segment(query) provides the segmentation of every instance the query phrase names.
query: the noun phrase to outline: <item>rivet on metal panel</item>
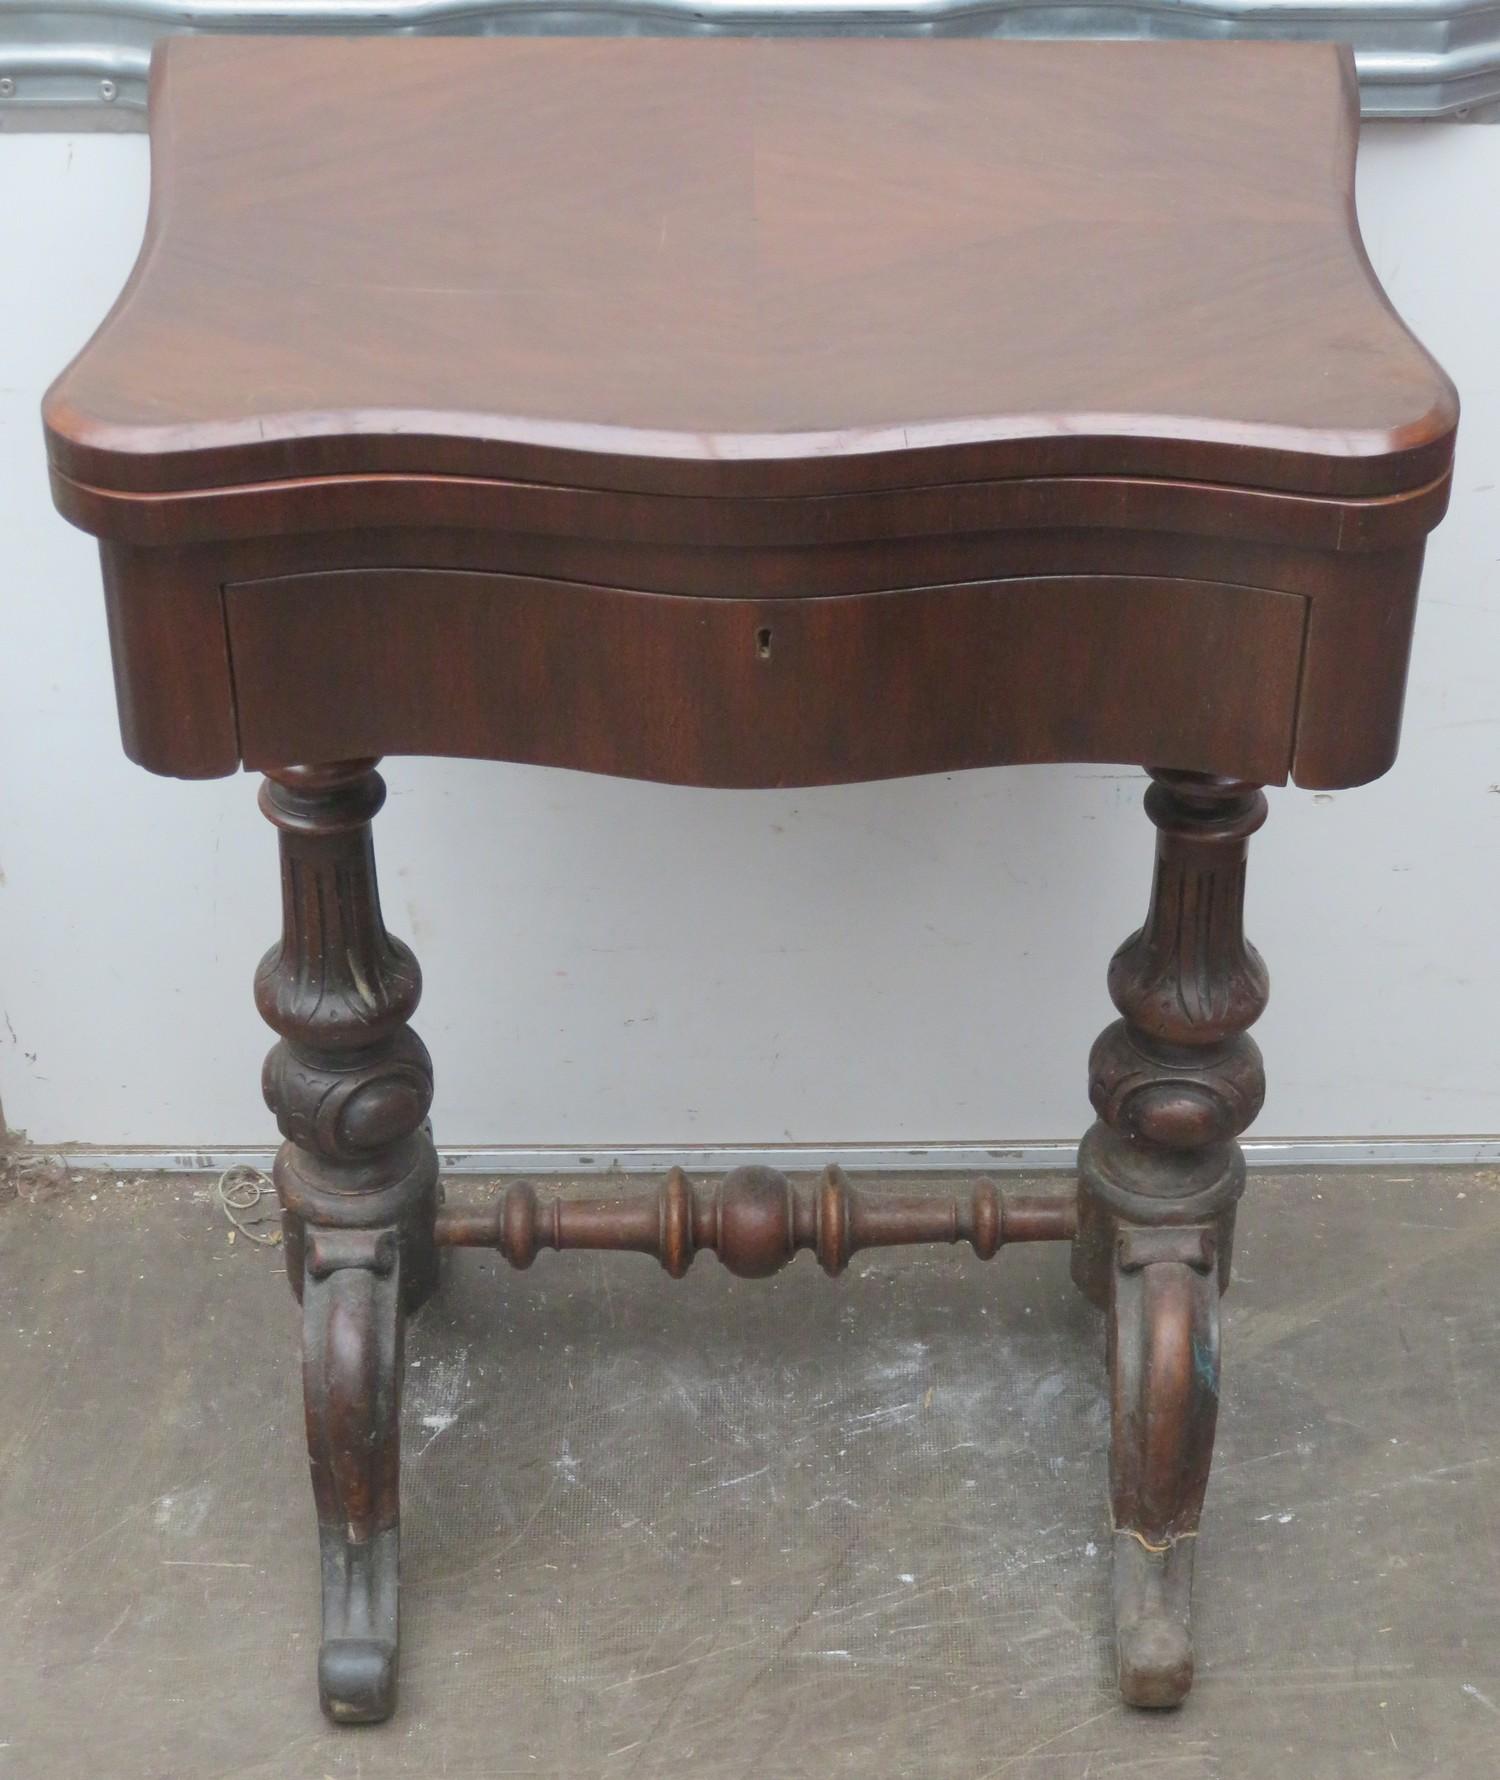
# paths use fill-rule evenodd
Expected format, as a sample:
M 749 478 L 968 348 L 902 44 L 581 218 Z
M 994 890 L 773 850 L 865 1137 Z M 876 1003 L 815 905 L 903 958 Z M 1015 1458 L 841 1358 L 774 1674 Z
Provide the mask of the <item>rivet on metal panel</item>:
M 101 99 L 107 102 L 113 101 L 116 97 L 118 90 L 116 81 L 106 78 L 100 81 L 99 90 Z

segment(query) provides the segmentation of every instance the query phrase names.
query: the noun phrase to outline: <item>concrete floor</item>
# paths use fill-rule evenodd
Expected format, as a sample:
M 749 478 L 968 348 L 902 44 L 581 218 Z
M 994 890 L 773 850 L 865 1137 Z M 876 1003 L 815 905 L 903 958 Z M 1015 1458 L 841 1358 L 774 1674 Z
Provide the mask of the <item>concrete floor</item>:
M 456 1256 L 445 1295 L 413 1329 L 407 1382 L 402 1706 L 389 1727 L 332 1732 L 314 1699 L 315 1555 L 294 1361 L 295 1319 L 276 1251 L 230 1241 L 206 1180 L 89 1178 L 0 1209 L 0 1777 L 127 1780 L 384 1780 L 385 1776 L 630 1780 L 666 1775 L 1086 1780 L 1129 1774 L 1184 1780 L 1487 1780 L 1500 1771 L 1500 1559 L 1493 1485 L 1500 1456 L 1500 1173 L 1258 1175 L 1243 1207 L 1236 1288 L 1227 1304 L 1225 1411 L 1198 1564 L 1199 1686 L 1180 1714 L 1139 1717 L 1115 1702 L 1110 1646 L 1099 1324 L 1068 1285 L 1063 1247 L 1013 1249 L 986 1266 L 964 1251 L 904 1251 L 863 1258 L 835 1285 L 806 1257 L 773 1282 L 738 1283 L 706 1256 L 679 1285 L 642 1257 L 543 1256 L 525 1276 L 478 1252 Z

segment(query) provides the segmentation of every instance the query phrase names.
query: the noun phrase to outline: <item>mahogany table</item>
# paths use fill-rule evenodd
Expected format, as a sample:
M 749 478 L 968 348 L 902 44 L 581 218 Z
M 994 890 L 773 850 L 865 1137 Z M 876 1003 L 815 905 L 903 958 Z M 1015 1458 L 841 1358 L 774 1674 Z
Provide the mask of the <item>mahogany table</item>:
M 1451 385 L 1395 317 L 1364 257 L 1352 208 L 1356 94 L 1349 55 L 1330 46 L 823 41 L 172 40 L 152 66 L 152 210 L 141 260 L 115 309 L 45 402 L 56 504 L 100 541 L 125 748 L 145 768 L 192 779 L 254 769 L 282 850 L 284 933 L 257 973 L 257 1005 L 280 1037 L 266 1065 L 291 1279 L 304 1307 L 307 1428 L 322 1550 L 321 1700 L 335 1720 L 380 1720 L 393 1708 L 397 1639 L 398 1419 L 403 1319 L 434 1290 L 443 1246 L 486 1244 L 522 1267 L 546 1246 L 643 1249 L 679 1276 L 700 1248 L 754 1277 L 811 1248 L 831 1274 L 870 1243 L 1071 1239 L 1074 1280 L 1107 1318 L 1117 1640 L 1123 1697 L 1146 1707 L 1180 1702 L 1192 1681 L 1188 1594 L 1217 1406 L 1219 1305 L 1245 1166 L 1236 1138 L 1260 1109 L 1266 970 L 1241 930 L 1246 851 L 1272 785 L 1357 786 L 1393 762 L 1424 539 L 1445 509 L 1457 408 Z M 821 784 L 1030 761 L 1144 763 L 1157 863 L 1147 919 L 1109 965 L 1118 1019 L 1094 1045 L 1076 1195 L 1020 1197 L 983 1180 L 955 1200 L 861 1198 L 834 1168 L 813 1189 L 749 1168 L 705 1189 L 674 1170 L 654 1198 L 547 1202 L 520 1184 L 488 1212 L 443 1208 L 430 1126 L 431 1062 L 410 1026 L 420 972 L 381 921 L 370 836 L 382 753 L 476 756 L 719 788 Z

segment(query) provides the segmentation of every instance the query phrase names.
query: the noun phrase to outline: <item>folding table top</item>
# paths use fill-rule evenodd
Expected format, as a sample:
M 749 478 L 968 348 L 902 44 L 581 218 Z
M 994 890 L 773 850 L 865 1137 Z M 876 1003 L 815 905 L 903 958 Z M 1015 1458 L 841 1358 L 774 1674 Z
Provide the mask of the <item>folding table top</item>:
M 1164 477 L 1349 500 L 1411 492 L 1448 472 L 1457 408 L 1449 382 L 1392 312 L 1365 259 L 1351 203 L 1357 103 L 1348 53 L 1324 45 L 568 39 L 197 39 L 167 41 L 156 54 L 152 100 L 153 197 L 147 242 L 128 291 L 47 402 L 49 444 L 56 475 L 103 492 L 169 492 L 375 473 L 503 479 L 647 494 L 802 496 L 1036 476 Z

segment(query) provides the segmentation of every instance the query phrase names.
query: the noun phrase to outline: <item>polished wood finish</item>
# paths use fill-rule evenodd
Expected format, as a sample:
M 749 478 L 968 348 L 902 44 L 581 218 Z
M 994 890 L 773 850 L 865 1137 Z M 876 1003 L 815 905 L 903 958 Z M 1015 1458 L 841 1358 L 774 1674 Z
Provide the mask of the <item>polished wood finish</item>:
M 1456 407 L 1451 387 L 1391 312 L 1365 261 L 1351 210 L 1355 126 L 1348 58 L 1333 48 L 1284 46 L 548 41 L 311 42 L 201 38 L 165 45 L 153 74 L 153 209 L 137 274 L 94 342 L 48 394 L 45 419 L 58 506 L 103 540 L 125 746 L 145 766 L 189 777 L 361 753 L 430 752 L 543 761 L 704 785 L 804 783 L 1043 759 L 1143 759 L 1266 783 L 1359 784 L 1394 758 L 1422 542 L 1447 502 Z M 643 702 L 615 663 L 622 639 L 652 656 L 655 682 L 714 682 L 695 722 L 634 742 Z M 793 648 L 760 659 L 741 648 L 746 619 L 793 642 L 805 627 L 858 669 L 830 688 L 826 658 Z M 808 614 L 668 608 L 642 594 L 784 604 L 880 594 Z M 886 709 L 878 750 L 828 736 L 874 689 Z M 345 725 L 329 683 L 368 670 L 384 689 Z M 1176 638 L 1173 652 L 1121 648 L 1119 627 Z M 589 684 L 586 735 L 554 668 Z M 955 684 L 953 706 L 922 696 L 923 666 Z M 1059 123 L 1050 98 L 1060 87 L 1092 101 Z M 304 634 L 266 671 L 282 623 Z M 995 713 L 1006 675 L 1028 688 Z
M 1211 1460 L 1218 1401 L 1218 1298 L 1228 1280 L 1235 1207 L 1244 1185 L 1244 1158 L 1236 1138 L 1258 1114 L 1265 1093 L 1261 1056 L 1247 1030 L 1267 1006 L 1268 973 L 1242 930 L 1248 839 L 1266 819 L 1266 799 L 1254 785 L 1158 770 L 1145 802 L 1158 833 L 1155 878 L 1146 921 L 1111 960 L 1108 988 L 1122 1017 L 1101 1035 L 1090 1058 L 1089 1094 L 1099 1118 L 1079 1148 L 1079 1226 L 1073 1254 L 1075 1280 L 1108 1313 L 1112 1414 L 1111 1464 L 1118 1663 L 1123 1696 L 1136 1706 L 1174 1706 L 1187 1694 L 1193 1673 L 1189 1618 L 1193 1547 Z
M 432 1095 L 431 1059 L 407 1023 L 420 995 L 421 975 L 410 949 L 386 933 L 380 909 L 369 823 L 384 800 L 384 785 L 369 760 L 290 770 L 264 781 L 260 806 L 280 833 L 284 932 L 255 975 L 257 1007 L 281 1038 L 266 1060 L 263 1089 L 285 1139 L 275 1163 L 289 1275 L 304 1307 L 303 1363 L 307 1432 L 321 1547 L 324 1622 L 318 1677 L 324 1710 L 339 1722 L 371 1722 L 387 1717 L 395 1701 L 399 1532 L 399 1426 L 403 1314 L 421 1304 L 436 1283 L 437 1160 L 426 1118 Z
M 728 552 L 542 539 L 526 533 L 371 527 L 159 549 L 107 543 L 102 547 L 123 737 L 129 755 L 154 771 L 193 778 L 329 755 L 329 723 L 358 722 L 342 750 L 435 752 L 589 765 L 684 783 L 765 784 L 838 779 L 834 766 L 786 759 L 797 738 L 723 724 L 716 738 L 711 705 L 651 760 L 644 737 L 611 767 L 600 734 L 635 736 L 644 703 L 612 653 L 625 611 L 653 612 L 667 659 L 652 665 L 654 687 L 671 674 L 710 674 L 746 716 L 805 701 L 798 723 L 829 724 L 864 698 L 842 661 L 887 653 L 885 615 L 898 603 L 912 619 L 904 672 L 914 677 L 927 657 L 961 661 L 960 675 L 978 679 L 978 640 L 954 636 L 953 613 L 965 605 L 993 641 L 1003 601 L 1015 616 L 989 666 L 998 677 L 1019 677 L 1006 658 L 1047 659 L 998 726 L 954 749 L 945 705 L 919 696 L 887 709 L 874 776 L 983 764 L 1083 758 L 1071 736 L 1087 723 L 1096 758 L 1177 760 L 1186 769 L 1322 788 L 1363 783 L 1388 769 L 1397 746 L 1423 544 L 1345 553 L 1101 526 L 936 536 L 849 547 L 769 545 Z M 748 628 L 843 633 L 838 663 L 767 663 L 744 645 L 745 629 L 717 609 L 745 592 L 768 610 Z M 567 680 L 590 678 L 596 690 L 591 739 L 556 737 L 559 684 L 539 664 L 574 642 Z M 1108 589 L 1123 577 L 1157 622 L 1178 605 L 1171 652 L 1145 646 L 1161 627 L 1136 628 L 1124 653 Z M 389 694 L 349 712 L 333 709 L 320 687 L 348 678 L 355 654 Z M 261 605 L 286 613 L 304 642 L 267 671 Z M 1270 659 L 1286 660 L 1287 611 L 1301 613 L 1295 700 L 1278 703 Z M 796 607 L 851 592 L 907 595 L 808 615 Z M 1218 710 L 1257 711 L 1249 749 Z M 524 695 L 502 712 L 484 687 L 502 680 Z M 731 648 L 709 665 L 702 635 L 718 627 Z M 584 626 L 585 613 L 620 612 L 614 635 Z M 623 597 L 657 591 L 694 596 L 681 606 Z M 370 605 L 354 606 L 347 574 L 360 567 Z M 521 655 L 481 652 L 519 634 L 531 641 Z M 1195 681 L 1181 663 L 1218 650 Z M 1080 682 L 1093 690 L 1086 710 L 1068 700 Z M 266 692 L 246 709 L 237 685 Z M 322 596 L 293 615 L 300 591 Z M 341 598 L 344 630 L 328 623 Z M 628 585 L 604 577 L 634 569 Z
M 818 759 L 787 760 L 799 738 L 773 739 L 757 718 L 804 699 L 832 707 L 798 719 L 826 725 L 862 698 L 847 667 L 782 656 L 773 673 L 743 642 L 745 627 L 838 638 L 838 662 L 886 657 L 886 674 L 917 676 L 925 659 L 956 664 L 993 708 L 980 651 L 999 678 L 1030 679 L 1001 722 L 953 743 L 947 706 L 918 696 L 892 705 L 868 777 L 1057 759 L 1170 759 L 1191 770 L 1322 789 L 1363 783 L 1387 770 L 1396 753 L 1423 544 L 1341 552 L 1214 536 L 1211 501 L 1196 535 L 1074 526 L 912 538 L 845 547 L 649 548 L 499 532 L 369 528 L 157 549 L 106 542 L 102 553 L 125 750 L 150 770 L 191 778 L 330 756 L 329 724 L 358 722 L 334 752 L 420 752 L 554 762 L 681 783 L 737 785 L 827 782 L 858 773 Z M 635 686 L 613 670 L 621 629 L 665 653 L 652 676 L 710 674 L 753 727 L 713 730 L 714 707 L 654 751 L 642 740 L 617 754 L 600 734 L 633 736 L 643 708 Z M 593 680 L 592 737 L 556 737 L 559 684 L 540 664 L 576 646 L 568 676 Z M 319 688 L 349 677 L 356 654 L 391 696 L 340 712 Z M 267 671 L 263 612 L 276 607 L 304 635 L 305 647 Z M 904 665 L 890 659 L 892 606 L 910 618 Z M 1119 592 L 1148 620 L 1121 649 Z M 527 696 L 502 712 L 484 688 L 502 677 Z M 347 574 L 364 566 L 368 606 L 357 606 Z M 1250 739 L 1237 732 L 1229 710 L 1257 712 Z M 525 653 L 483 653 L 520 634 L 531 642 Z M 1171 652 L 1143 646 L 1166 626 L 1178 640 Z M 716 629 L 730 647 L 708 665 L 707 634 Z M 691 595 L 689 609 L 643 597 L 656 592 Z M 1081 683 L 1094 689 L 1086 708 L 1071 697 Z M 248 707 L 237 685 L 266 692 Z M 1087 742 L 1069 740 L 1083 721 L 1093 733 Z M 634 566 L 629 585 L 605 577 Z M 377 488 L 372 520 L 388 516 Z M 499 562 L 515 573 L 485 581 Z
M 542 1249 L 632 1250 L 654 1256 L 674 1279 L 684 1277 L 697 1252 L 713 1252 L 731 1273 L 747 1278 L 770 1277 L 803 1251 L 813 1251 L 825 1273 L 835 1278 L 862 1249 L 932 1242 L 968 1242 L 980 1259 L 991 1259 L 1006 1243 L 1070 1239 L 1077 1233 L 1076 1204 L 1070 1196 L 1009 1194 L 984 1177 L 965 1195 L 871 1196 L 854 1189 L 837 1166 L 828 1167 L 815 1187 L 806 1187 L 771 1168 L 747 1165 L 729 1173 L 708 1193 L 695 1188 L 681 1168 L 672 1170 L 655 1194 L 603 1199 L 540 1196 L 529 1181 L 517 1181 L 485 1207 L 439 1212 L 435 1232 L 438 1245 L 494 1248 L 516 1268 L 528 1268 Z
M 147 249 L 98 346 L 51 393 L 56 466 L 74 480 L 114 489 L 165 490 L 374 472 L 483 477 L 655 494 L 798 495 L 1035 475 L 1175 476 L 1321 495 L 1389 495 L 1445 471 L 1456 411 L 1447 381 L 1393 318 L 1360 247 L 1351 201 L 1357 112 L 1351 58 L 1334 46 L 833 41 L 199 39 L 172 43 L 156 60 L 152 85 L 153 201 Z
M 1447 503 L 1457 409 L 1452 387 L 1392 312 L 1365 259 L 1353 213 L 1354 88 L 1348 52 L 1316 45 L 199 39 L 166 43 L 152 70 L 153 192 L 146 246 L 120 303 L 45 402 L 53 491 L 60 511 L 100 539 L 125 749 L 151 770 L 188 777 L 265 770 L 264 809 L 281 831 L 285 933 L 258 977 L 260 1007 L 280 1036 L 265 1082 L 286 1139 L 277 1164 L 292 1279 L 304 1302 L 306 1403 L 324 1569 L 323 1706 L 339 1720 L 382 1718 L 395 1692 L 400 1352 L 403 1319 L 433 1288 L 444 1248 L 483 1245 L 524 1266 L 543 1248 L 636 1248 L 679 1275 L 701 1249 L 758 1278 L 808 1249 L 833 1273 L 864 1245 L 1070 1238 L 1076 1281 L 1106 1313 L 1112 1413 L 1110 1467 L 1120 1685 L 1135 1705 L 1174 1705 L 1191 1684 L 1191 1555 L 1212 1454 L 1218 1387 L 1218 1314 L 1262 1066 L 1247 1031 L 1265 1003 L 1265 972 L 1241 930 L 1246 842 L 1265 812 L 1260 785 L 1351 786 L 1380 775 L 1395 757 L 1423 547 Z M 819 784 L 1014 762 L 1115 761 L 1152 765 L 1158 867 L 1148 918 L 1109 971 L 1120 1019 L 1095 1045 L 1076 1199 L 1016 1199 L 989 1182 L 927 1202 L 860 1195 L 834 1170 L 811 1188 L 754 1167 L 703 1190 L 675 1170 L 654 1195 L 627 1200 L 544 1199 L 523 1182 L 486 1209 L 439 1210 L 428 1056 L 409 1028 L 419 974 L 380 920 L 368 826 L 382 796 L 373 758 L 388 752 L 479 756 L 706 786 Z
M 386 744 L 405 754 L 473 754 L 677 783 L 739 787 L 855 781 L 1008 762 L 1147 758 L 1229 761 L 1267 781 L 1288 773 L 1306 607 L 1297 596 L 1182 581 L 1098 576 L 1021 580 L 800 600 L 693 599 L 466 572 L 347 572 L 231 585 L 225 602 L 238 699 L 240 749 L 246 764 L 265 771 L 299 757 L 340 758 Z M 1181 638 L 1154 666 L 1150 707 L 1117 667 L 1151 634 Z M 1202 695 L 1228 659 L 1237 673 L 1211 700 Z

